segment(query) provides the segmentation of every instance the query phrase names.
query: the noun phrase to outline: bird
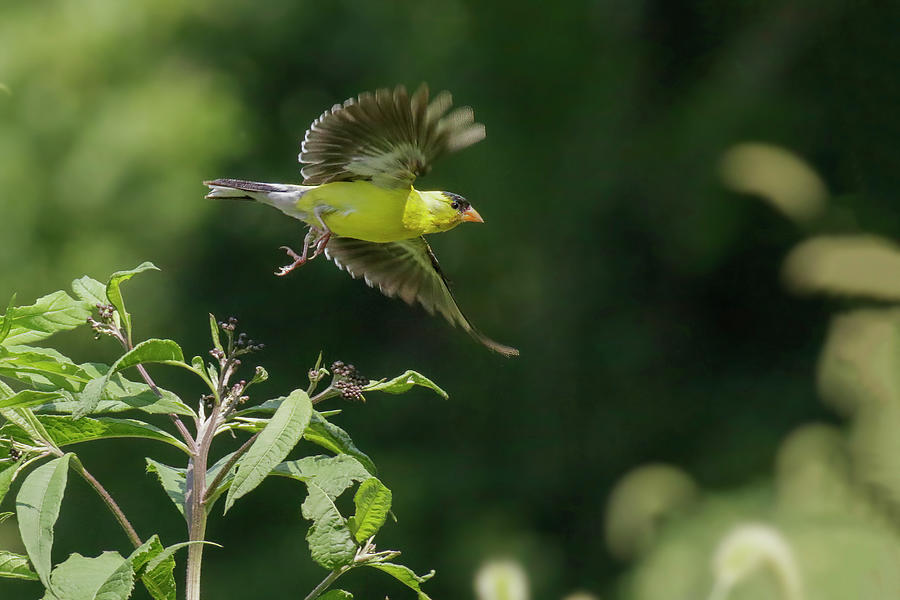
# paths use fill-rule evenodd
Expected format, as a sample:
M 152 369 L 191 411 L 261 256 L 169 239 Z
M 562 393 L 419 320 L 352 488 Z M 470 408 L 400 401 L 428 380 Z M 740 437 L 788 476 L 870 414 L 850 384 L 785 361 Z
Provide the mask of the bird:
M 206 197 L 257 201 L 275 208 L 309 226 L 300 253 L 286 246 L 280 247 L 294 260 L 274 273 L 281 277 L 323 254 L 338 267 L 389 297 L 398 297 L 410 305 L 418 302 L 432 316 L 437 312 L 491 350 L 508 357 L 520 355 L 518 349 L 494 341 L 475 328 L 461 310 L 450 289 L 450 284 L 425 236 L 445 232 L 465 222 L 484 223 L 484 219 L 465 197 L 449 191 L 418 191 L 413 185 L 416 178 L 429 172 L 435 159 L 480 142 L 485 136 L 484 124 L 475 122 L 473 108 L 466 106 L 452 109 L 452 95 L 445 90 L 430 97 L 428 85 L 423 83 L 410 95 L 403 85 L 362 93 L 324 111 L 306 130 L 299 155 L 303 184 L 266 183 L 236 179 L 216 179 L 203 182 L 210 190 Z

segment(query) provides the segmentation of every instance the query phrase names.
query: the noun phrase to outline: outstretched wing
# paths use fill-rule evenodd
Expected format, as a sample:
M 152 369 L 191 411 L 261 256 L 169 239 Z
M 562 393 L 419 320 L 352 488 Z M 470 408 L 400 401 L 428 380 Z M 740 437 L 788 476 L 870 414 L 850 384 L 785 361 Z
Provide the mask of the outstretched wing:
M 385 88 L 363 93 L 325 111 L 308 129 L 302 143 L 299 161 L 305 165 L 301 170 L 306 186 L 346 180 L 370 180 L 384 187 L 408 187 L 416 177 L 427 172 L 435 159 L 444 154 L 464 148 L 481 140 L 485 137 L 484 125 L 475 122 L 471 107 L 462 107 L 447 113 L 452 104 L 451 94 L 443 90 L 429 102 L 428 86 L 423 83 L 410 98 L 402 84 L 393 90 Z
M 460 326 L 475 339 L 490 349 L 506 356 L 515 356 L 520 353 L 517 349 L 497 343 L 475 329 L 461 311 L 451 293 L 446 279 L 429 245 L 423 237 L 387 243 L 377 243 L 343 237 L 332 237 L 325 248 L 326 256 L 355 278 L 363 278 L 370 287 L 376 287 L 388 297 L 399 297 L 409 304 L 417 301 L 431 314 L 439 311 L 451 324 Z

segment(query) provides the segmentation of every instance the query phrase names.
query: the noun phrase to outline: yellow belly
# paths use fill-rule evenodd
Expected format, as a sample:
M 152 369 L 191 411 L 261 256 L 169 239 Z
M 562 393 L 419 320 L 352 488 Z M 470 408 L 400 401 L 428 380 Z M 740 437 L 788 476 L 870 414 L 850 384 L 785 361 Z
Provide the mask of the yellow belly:
M 298 202 L 297 209 L 309 213 L 307 220 L 310 224 L 318 225 L 315 213 L 319 214 L 328 228 L 336 235 L 382 243 L 412 238 L 421 235 L 424 231 L 423 227 L 417 226 L 408 217 L 408 208 L 421 202 L 418 192 L 413 189 L 385 189 L 366 181 L 338 182 L 324 184 L 306 193 Z

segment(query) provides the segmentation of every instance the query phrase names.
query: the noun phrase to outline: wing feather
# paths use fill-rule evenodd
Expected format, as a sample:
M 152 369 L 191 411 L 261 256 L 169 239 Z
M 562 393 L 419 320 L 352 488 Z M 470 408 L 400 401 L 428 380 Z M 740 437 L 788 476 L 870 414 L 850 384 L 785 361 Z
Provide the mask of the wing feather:
M 398 297 L 410 304 L 417 302 L 422 305 L 429 314 L 441 313 L 451 324 L 459 326 L 486 347 L 505 356 L 514 356 L 519 354 L 517 349 L 495 342 L 476 329 L 461 311 L 449 288 L 449 284 L 426 240 L 422 237 L 387 243 L 377 243 L 343 237 L 332 237 L 325 248 L 325 255 L 340 268 L 347 271 L 353 278 L 362 278 L 371 287 L 376 287 L 388 297 Z
M 385 88 L 363 93 L 327 110 L 311 124 L 302 142 L 299 159 L 304 165 L 301 171 L 306 185 L 315 185 L 336 181 L 364 179 L 386 187 L 405 187 L 411 185 L 416 177 L 427 172 L 435 160 L 444 154 L 462 149 L 484 139 L 484 126 L 474 121 L 474 113 L 470 107 L 461 107 L 447 114 L 453 104 L 450 92 L 442 91 L 429 100 L 429 89 L 423 83 L 411 97 L 403 85 L 392 90 Z

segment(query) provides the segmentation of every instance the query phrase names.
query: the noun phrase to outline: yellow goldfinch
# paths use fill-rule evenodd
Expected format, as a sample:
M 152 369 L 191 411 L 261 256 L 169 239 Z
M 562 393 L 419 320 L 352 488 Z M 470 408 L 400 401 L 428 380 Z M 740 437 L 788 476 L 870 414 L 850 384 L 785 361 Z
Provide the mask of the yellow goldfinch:
M 448 113 L 452 103 L 450 92 L 440 92 L 429 102 L 428 88 L 424 84 L 410 97 L 403 86 L 358 95 L 325 111 L 307 130 L 301 148 L 303 185 L 264 183 L 230 179 L 218 179 L 204 182 L 211 190 L 207 198 L 251 199 L 274 207 L 310 226 L 301 253 L 282 247 L 295 261 L 275 272 L 279 277 L 323 253 L 354 278 L 360 277 L 389 297 L 399 297 L 409 304 L 417 301 L 431 314 L 438 310 L 451 324 L 459 325 L 483 345 L 507 357 L 520 354 L 517 349 L 497 343 L 475 329 L 461 311 L 449 289 L 447 281 L 424 235 L 447 231 L 465 221 L 482 223 L 483 219 L 467 200 L 452 192 L 416 190 L 412 184 L 417 176 L 429 172 L 432 162 L 440 156 L 472 145 L 486 137 L 483 125 L 475 122 L 471 107 L 462 107 Z

